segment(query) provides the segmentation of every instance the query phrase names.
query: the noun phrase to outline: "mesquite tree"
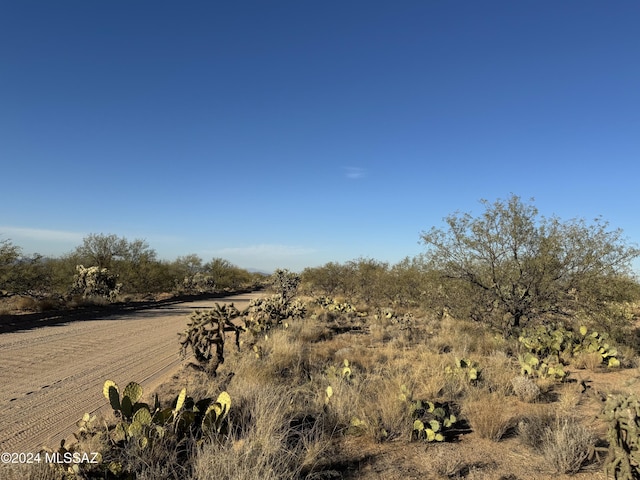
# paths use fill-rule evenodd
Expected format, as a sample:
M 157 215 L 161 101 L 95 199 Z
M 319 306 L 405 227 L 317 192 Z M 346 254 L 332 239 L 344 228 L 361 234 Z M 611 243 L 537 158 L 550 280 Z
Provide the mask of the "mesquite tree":
M 639 249 L 626 243 L 620 230 L 608 230 L 608 224 L 599 218 L 589 225 L 583 220 L 562 221 L 555 217 L 547 218 L 540 216 L 534 205 L 523 203 L 519 197 L 512 195 L 507 201 L 499 200 L 492 204 L 484 199 L 485 212 L 476 217 L 468 213 L 455 213 L 446 218 L 447 229 L 434 228 L 422 234 L 422 239 L 428 250 L 427 257 L 441 274 L 444 288 L 450 291 L 448 308 L 478 319 L 502 322 L 507 321 L 509 327 L 519 327 L 525 320 L 542 315 L 568 315 L 580 310 L 592 311 L 612 300 L 619 300 L 626 292 L 611 286 L 625 284 L 617 281 L 630 274 L 630 262 L 640 254 Z

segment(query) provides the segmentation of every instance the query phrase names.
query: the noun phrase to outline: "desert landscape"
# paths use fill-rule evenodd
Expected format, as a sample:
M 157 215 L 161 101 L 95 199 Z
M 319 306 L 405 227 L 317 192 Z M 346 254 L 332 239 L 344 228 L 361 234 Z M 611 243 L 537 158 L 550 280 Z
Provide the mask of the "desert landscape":
M 95 478 L 188 479 L 488 479 L 638 479 L 640 408 L 640 286 L 625 265 L 640 252 L 605 223 L 539 218 L 534 206 L 516 197 L 486 205 L 484 215 L 451 214 L 446 228 L 422 232 L 429 253 L 392 265 L 369 258 L 306 268 L 300 273 L 278 268 L 272 275 L 251 274 L 217 258 L 205 265 L 194 256 L 156 266 L 156 281 L 173 274 L 174 293 L 124 292 L 130 260 L 111 257 L 109 267 L 76 267 L 69 294 L 6 295 L 0 340 L 1 441 L 4 452 L 39 452 L 49 462 L 4 462 L 2 478 L 59 479 Z M 89 237 L 77 253 L 95 254 L 97 245 L 127 244 L 113 235 Z M 42 271 L 71 271 L 55 261 L 38 264 Z M 235 295 L 215 291 L 222 287 L 247 289 Z M 100 460 L 93 462 L 72 460 L 90 454 Z M 54 299 L 67 310 L 51 308 Z M 51 462 L 54 453 L 67 461 Z
M 107 414 L 104 396 L 100 392 L 106 378 L 122 383 L 135 378 L 147 391 L 153 391 L 180 371 L 181 360 L 178 355 L 177 334 L 184 330 L 189 313 L 198 308 L 205 309 L 212 301 L 201 300 L 190 302 L 179 302 L 124 314 L 113 313 L 78 321 L 24 330 L 0 334 L 0 396 L 2 403 L 0 410 L 0 449 L 4 452 L 37 452 L 45 445 L 56 446 L 78 429 L 76 423 L 85 412 Z M 219 302 L 231 302 L 241 307 L 260 294 L 245 294 L 232 297 L 215 299 Z

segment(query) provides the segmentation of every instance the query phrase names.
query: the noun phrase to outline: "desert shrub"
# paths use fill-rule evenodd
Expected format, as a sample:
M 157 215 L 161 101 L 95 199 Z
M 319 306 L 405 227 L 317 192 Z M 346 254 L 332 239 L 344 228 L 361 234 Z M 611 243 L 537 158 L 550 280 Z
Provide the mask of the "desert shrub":
M 535 401 L 540 398 L 541 391 L 535 381 L 529 377 L 525 376 L 517 376 L 511 380 L 513 391 L 519 400 L 530 403 Z
M 540 451 L 556 472 L 565 474 L 578 472 L 590 456 L 595 445 L 595 438 L 593 434 L 576 419 L 571 417 L 564 417 L 560 418 L 556 418 L 554 423 L 543 431 L 542 440 Z
M 522 325 L 531 319 L 545 315 L 570 314 L 576 311 L 598 311 L 605 302 L 612 300 L 621 301 L 631 294 L 625 284 L 612 291 L 616 279 L 628 277 L 631 271 L 631 262 L 640 255 L 640 249 L 627 245 L 620 230 L 608 230 L 608 224 L 599 219 L 589 226 L 584 220 L 561 221 L 555 217 L 549 218 L 539 217 L 537 208 L 524 203 L 514 194 L 507 200 L 498 200 L 492 204 L 483 199 L 485 211 L 479 216 L 457 213 L 446 217 L 446 229 L 433 228 L 422 234 L 422 240 L 428 249 L 427 256 L 435 268 L 442 273 L 442 288 L 466 295 L 449 296 L 449 307 L 464 315 L 469 314 L 478 319 L 491 322 L 508 330 Z
M 228 289 L 233 290 L 252 284 L 253 276 L 247 271 L 238 267 L 227 260 L 220 258 L 214 258 L 203 266 L 203 273 L 210 278 L 218 290 L 224 290 Z

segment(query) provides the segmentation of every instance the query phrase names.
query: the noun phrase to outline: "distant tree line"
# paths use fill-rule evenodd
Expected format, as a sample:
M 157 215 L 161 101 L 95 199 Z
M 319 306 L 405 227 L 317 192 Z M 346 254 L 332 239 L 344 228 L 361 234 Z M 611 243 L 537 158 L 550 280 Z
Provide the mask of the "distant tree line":
M 626 241 L 620 229 L 609 229 L 609 225 L 599 218 L 590 223 L 580 219 L 567 221 L 540 216 L 534 205 L 513 195 L 509 198 L 491 203 L 482 201 L 485 211 L 478 216 L 456 213 L 446 217 L 444 228 L 434 228 L 422 233 L 421 239 L 426 248 L 425 253 L 414 258 L 407 258 L 394 265 L 366 258 L 361 258 L 343 263 L 330 263 L 302 271 L 302 286 L 308 293 L 343 297 L 351 301 L 360 301 L 373 305 L 421 306 L 436 313 L 488 323 L 510 334 L 531 322 L 561 322 L 576 319 L 609 325 L 610 329 L 628 325 L 635 312 L 639 312 L 640 287 L 631 267 L 632 261 L 640 255 L 640 249 Z
M 214 258 L 206 263 L 196 254 L 181 256 L 172 261 L 161 260 L 145 240 L 137 239 L 131 241 L 113 234 L 89 234 L 72 252 L 55 258 L 47 257 L 37 254 L 25 255 L 21 248 L 7 239 L 0 241 L 0 291 L 4 294 L 25 294 L 39 296 L 55 294 L 66 295 L 71 293 L 79 274 L 78 265 L 87 268 L 95 267 L 100 271 L 104 270 L 118 282 L 120 295 L 167 292 L 186 293 L 202 293 L 249 287 L 263 282 L 263 276 L 243 269 L 222 258 Z

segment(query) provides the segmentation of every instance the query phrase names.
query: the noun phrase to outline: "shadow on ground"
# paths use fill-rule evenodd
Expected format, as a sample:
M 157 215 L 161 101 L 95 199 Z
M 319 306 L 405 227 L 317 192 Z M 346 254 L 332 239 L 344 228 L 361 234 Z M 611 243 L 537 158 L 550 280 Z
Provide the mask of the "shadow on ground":
M 182 295 L 156 301 L 143 301 L 78 307 L 73 309 L 60 310 L 14 315 L 0 315 L 0 334 L 18 331 L 28 330 L 45 326 L 61 325 L 70 322 L 86 320 L 108 319 L 109 317 L 148 309 L 171 306 L 186 302 L 215 299 L 255 292 L 260 290 L 240 290 L 232 292 L 224 292 L 193 295 Z

